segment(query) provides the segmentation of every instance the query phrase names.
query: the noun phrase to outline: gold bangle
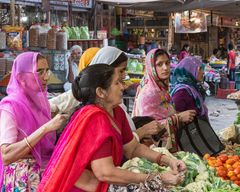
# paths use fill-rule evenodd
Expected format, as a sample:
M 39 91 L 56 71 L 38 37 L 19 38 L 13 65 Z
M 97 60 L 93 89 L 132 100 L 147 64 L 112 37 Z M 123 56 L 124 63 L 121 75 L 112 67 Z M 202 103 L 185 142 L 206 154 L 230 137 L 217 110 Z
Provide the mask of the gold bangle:
M 28 141 L 26 136 L 24 139 L 24 140 L 27 145 L 32 152 L 33 149 L 29 142 Z

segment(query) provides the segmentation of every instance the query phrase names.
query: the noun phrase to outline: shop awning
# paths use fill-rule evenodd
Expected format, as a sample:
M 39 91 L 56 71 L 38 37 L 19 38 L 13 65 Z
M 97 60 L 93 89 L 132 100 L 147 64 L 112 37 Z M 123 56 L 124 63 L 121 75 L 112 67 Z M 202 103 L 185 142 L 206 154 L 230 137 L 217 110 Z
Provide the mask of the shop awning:
M 162 12 L 179 12 L 187 10 L 201 9 L 209 11 L 213 11 L 218 14 L 223 15 L 239 16 L 240 14 L 240 0 L 130 0 L 96 0 L 99 2 L 103 2 L 112 4 L 124 7 L 135 9 L 150 10 Z

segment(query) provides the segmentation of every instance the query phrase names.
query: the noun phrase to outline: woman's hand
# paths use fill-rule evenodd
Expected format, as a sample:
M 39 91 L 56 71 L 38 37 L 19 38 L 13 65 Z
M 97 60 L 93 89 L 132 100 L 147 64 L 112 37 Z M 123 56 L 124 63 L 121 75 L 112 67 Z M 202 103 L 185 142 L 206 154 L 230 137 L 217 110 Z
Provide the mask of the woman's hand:
M 157 134 L 158 134 L 160 130 L 164 128 L 163 125 L 161 125 L 158 121 L 154 120 L 137 129 L 136 132 L 141 140 L 142 138 Z
M 195 116 L 196 116 L 196 111 L 194 110 L 188 110 L 183 112 L 182 112 L 178 114 L 179 121 L 183 123 L 189 123 L 193 121 Z
M 45 128 L 47 132 L 50 132 L 55 131 L 61 128 L 66 125 L 66 123 L 68 119 L 69 115 L 65 114 L 57 114 L 56 116 L 45 124 L 44 125 Z
M 164 184 L 171 185 L 175 185 L 179 184 L 182 180 L 181 175 L 174 171 L 171 171 L 161 174 L 161 179 Z
M 186 171 L 186 166 L 184 162 L 183 161 L 171 158 L 168 165 L 169 165 L 170 168 L 174 171 L 180 173 L 185 173 Z

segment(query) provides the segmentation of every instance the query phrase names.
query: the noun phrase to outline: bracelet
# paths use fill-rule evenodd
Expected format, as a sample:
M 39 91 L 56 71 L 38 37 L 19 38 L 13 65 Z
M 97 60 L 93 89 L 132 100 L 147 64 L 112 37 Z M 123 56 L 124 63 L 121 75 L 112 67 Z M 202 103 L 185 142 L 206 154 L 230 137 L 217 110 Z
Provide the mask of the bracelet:
M 161 160 L 164 155 L 165 157 L 165 154 L 159 154 L 156 160 L 156 163 L 161 166 L 162 165 L 164 166 L 164 163 L 163 165 L 161 161 Z
M 24 139 L 24 140 L 27 145 L 32 152 L 33 149 L 29 142 L 28 141 L 26 136 Z
M 137 133 L 136 132 L 132 132 L 133 134 L 133 135 L 137 141 L 138 142 L 140 143 L 140 139 Z

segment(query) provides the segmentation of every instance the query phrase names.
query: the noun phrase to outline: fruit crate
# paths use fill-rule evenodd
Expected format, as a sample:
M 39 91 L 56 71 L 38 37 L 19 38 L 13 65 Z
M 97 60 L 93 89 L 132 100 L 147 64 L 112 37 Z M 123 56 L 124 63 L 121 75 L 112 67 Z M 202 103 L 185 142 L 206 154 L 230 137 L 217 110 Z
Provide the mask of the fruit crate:
M 226 99 L 228 97 L 226 96 L 237 91 L 237 89 L 224 89 L 218 88 L 216 96 L 216 98 L 222 99 Z

